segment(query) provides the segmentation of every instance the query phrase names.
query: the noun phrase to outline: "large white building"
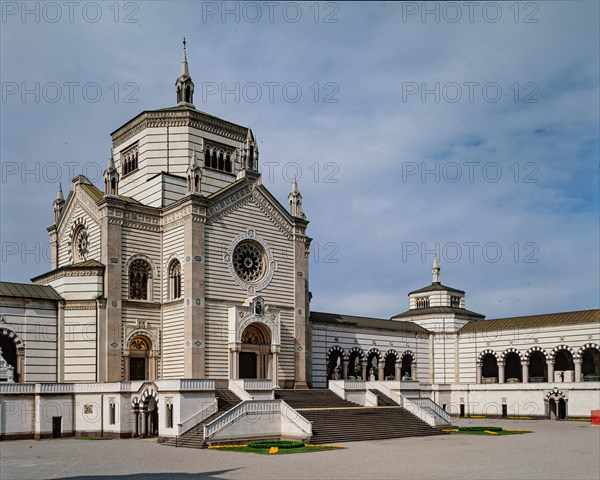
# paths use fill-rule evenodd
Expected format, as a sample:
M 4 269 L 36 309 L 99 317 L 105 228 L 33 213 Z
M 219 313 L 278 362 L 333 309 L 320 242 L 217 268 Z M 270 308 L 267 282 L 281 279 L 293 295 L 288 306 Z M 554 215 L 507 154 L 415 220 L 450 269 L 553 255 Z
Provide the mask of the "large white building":
M 112 147 L 102 190 L 81 175 L 73 179 L 66 200 L 60 189 L 54 203 L 54 224 L 48 228 L 52 252 L 52 270 L 33 279 L 33 285 L 0 283 L 0 395 L 0 437 L 7 438 L 94 433 L 119 436 L 158 435 L 164 438 L 178 438 L 202 424 L 204 441 L 265 436 L 311 437 L 311 422 L 292 408 L 297 399 L 286 396 L 284 390 L 329 387 L 337 396 L 370 408 L 387 399 L 410 409 L 430 426 L 447 420 L 446 412 L 459 415 L 590 417 L 590 410 L 600 408 L 600 311 L 594 310 L 492 320 L 465 308 L 465 292 L 440 283 L 440 265 L 434 260 L 431 285 L 409 293 L 408 310 L 385 320 L 310 311 L 307 222 L 297 184 L 293 184 L 285 207 L 261 183 L 258 145 L 252 130 L 198 111 L 193 104 L 194 85 L 189 73 L 184 44 L 181 72 L 176 82 L 177 106 L 143 112 L 112 132 Z M 240 415 L 260 416 L 261 412 L 279 418 L 281 422 L 239 422 Z

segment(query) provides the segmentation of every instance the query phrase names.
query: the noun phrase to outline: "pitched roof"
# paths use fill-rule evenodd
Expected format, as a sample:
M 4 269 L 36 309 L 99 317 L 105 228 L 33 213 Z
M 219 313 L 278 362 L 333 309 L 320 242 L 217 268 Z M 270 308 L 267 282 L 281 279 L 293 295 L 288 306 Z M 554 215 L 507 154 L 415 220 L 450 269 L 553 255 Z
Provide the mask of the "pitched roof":
M 90 184 L 86 184 L 80 183 L 80 187 L 87 193 L 91 196 L 93 200 L 97 202 L 104 197 L 104 193 L 95 186 Z M 116 197 L 127 203 L 141 205 L 140 202 L 128 196 L 119 195 Z
M 393 331 L 403 331 L 429 333 L 428 330 L 412 322 L 366 317 L 330 313 L 316 312 L 310 312 L 310 321 L 314 323 L 360 328 L 364 328 Z
M 435 307 L 417 308 L 408 310 L 392 317 L 392 319 L 407 317 L 424 316 L 435 314 L 452 314 L 459 315 L 463 317 L 473 317 L 483 319 L 485 318 L 485 316 L 476 312 L 464 309 L 464 308 L 441 306 L 433 306 Z
M 35 285 L 10 282 L 0 282 L 0 296 L 19 298 L 31 298 L 51 300 L 62 300 L 62 298 L 52 287 L 43 285 Z
M 527 316 L 503 318 L 471 322 L 459 329 L 459 333 L 482 331 L 502 330 L 522 328 L 530 328 L 557 325 L 566 325 L 584 323 L 600 323 L 600 309 L 588 310 L 556 313 Z
M 31 281 L 34 282 L 56 273 L 65 271 L 81 269 L 104 269 L 105 265 L 97 260 L 92 260 L 85 261 L 69 265 L 62 266 L 60 267 L 32 278 Z
M 430 285 L 422 288 L 411 292 L 407 295 L 437 291 L 447 291 L 451 292 L 464 294 L 466 292 L 454 288 L 443 285 L 439 283 L 433 283 Z

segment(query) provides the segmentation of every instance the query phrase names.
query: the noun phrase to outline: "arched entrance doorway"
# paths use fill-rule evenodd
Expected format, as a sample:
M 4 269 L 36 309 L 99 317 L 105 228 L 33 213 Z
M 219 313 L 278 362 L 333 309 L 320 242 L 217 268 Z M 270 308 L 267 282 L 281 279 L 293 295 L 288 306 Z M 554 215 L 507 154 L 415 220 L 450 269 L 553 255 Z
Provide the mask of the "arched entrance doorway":
M 583 381 L 600 381 L 600 349 L 593 345 L 585 345 L 580 356 L 582 365 L 581 372 Z
M 348 378 L 361 379 L 365 380 L 365 376 L 363 370 L 366 371 L 366 366 L 364 360 L 364 356 L 361 349 L 355 346 L 350 352 L 349 358 L 348 369 Z
M 522 369 L 521 358 L 518 353 L 514 352 L 508 352 L 505 357 L 505 377 L 507 383 L 522 382 Z
M 131 381 L 140 380 L 146 380 L 151 378 L 150 369 L 150 358 L 151 344 L 149 339 L 142 335 L 137 335 L 129 341 L 126 378 Z
M 258 379 L 270 377 L 271 363 L 271 336 L 269 328 L 264 324 L 256 322 L 249 325 L 243 330 L 241 337 L 241 348 L 239 354 L 238 378 L 243 379 Z
M 330 349 L 327 360 L 327 380 L 338 380 L 343 378 L 343 367 L 344 351 L 339 347 L 335 346 Z
M 545 354 L 541 350 L 531 351 L 529 358 L 529 381 L 534 383 L 539 382 L 548 382 L 547 373 L 547 363 Z
M 12 367 L 12 378 L 3 381 L 25 382 L 24 370 L 25 362 L 25 345 L 21 338 L 14 332 L 6 328 L 2 328 L 0 331 L 0 347 L 2 351 L 1 355 L 8 366 Z
M 414 357 L 411 351 L 408 350 L 403 353 L 401 367 L 400 375 L 400 379 L 406 379 L 406 380 L 415 378 L 414 363 Z
M 482 361 L 482 378 L 483 383 L 498 383 L 498 368 L 497 359 L 495 355 L 491 353 L 488 353 L 483 356 Z
M 398 362 L 398 357 L 395 351 L 388 351 L 385 357 L 384 370 L 384 378 L 381 380 L 399 380 L 395 378 L 396 374 L 396 365 Z
M 567 399 L 565 394 L 556 387 L 552 391 L 548 392 L 546 396 L 547 408 L 547 417 L 551 419 L 559 420 L 563 420 L 567 418 Z
M 548 380 L 553 381 L 559 381 L 572 382 L 574 379 L 574 371 L 575 369 L 573 357 L 573 353 L 567 348 L 561 348 L 555 352 L 554 361 L 554 378 Z
M 384 380 L 382 379 L 384 367 L 381 363 L 381 353 L 376 349 L 372 349 L 368 352 L 367 359 L 367 378 L 369 379 L 373 378 L 376 380 Z
M 137 397 L 133 399 L 132 408 L 134 415 L 134 429 L 133 436 L 142 438 L 149 437 L 158 436 L 159 430 L 158 400 L 156 394 L 156 386 L 152 383 L 146 385 L 146 387 L 142 395 L 139 399 Z

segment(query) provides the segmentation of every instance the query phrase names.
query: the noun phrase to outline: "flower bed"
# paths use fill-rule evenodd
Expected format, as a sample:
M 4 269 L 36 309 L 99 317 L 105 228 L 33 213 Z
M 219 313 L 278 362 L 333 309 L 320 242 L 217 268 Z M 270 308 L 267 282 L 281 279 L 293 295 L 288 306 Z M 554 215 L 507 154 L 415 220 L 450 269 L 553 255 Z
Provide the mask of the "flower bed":
M 275 447 L 281 449 L 300 448 L 305 446 L 304 442 L 300 441 L 295 441 L 273 440 L 266 440 L 264 441 L 248 442 L 247 446 L 251 448 L 263 449 L 266 448 L 271 448 Z
M 478 426 L 467 427 L 458 427 L 441 430 L 446 433 L 455 434 L 478 435 L 507 435 L 527 433 L 532 433 L 528 430 L 517 430 L 503 429 L 502 427 Z
M 208 449 L 217 450 L 248 452 L 262 454 L 268 454 L 272 455 L 297 453 L 315 451 L 319 451 L 339 449 L 344 449 L 344 447 L 334 445 L 316 444 L 306 444 L 300 441 L 270 440 L 249 442 L 247 444 L 233 445 L 219 445 L 209 446 Z

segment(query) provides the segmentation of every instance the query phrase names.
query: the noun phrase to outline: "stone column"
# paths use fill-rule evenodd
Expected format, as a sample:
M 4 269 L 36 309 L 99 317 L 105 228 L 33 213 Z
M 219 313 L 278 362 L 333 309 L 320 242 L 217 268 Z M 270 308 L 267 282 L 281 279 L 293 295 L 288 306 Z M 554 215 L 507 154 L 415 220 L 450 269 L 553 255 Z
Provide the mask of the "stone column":
M 582 359 L 580 358 L 575 358 L 574 361 L 575 370 L 574 375 L 574 381 L 577 382 L 581 382 L 582 380 Z
M 481 384 L 482 382 L 482 362 L 478 361 L 477 360 L 476 367 L 476 382 L 477 384 Z
M 360 362 L 361 372 L 361 377 L 363 381 L 366 381 L 367 379 L 367 365 L 365 361 L 364 360 Z
M 273 386 L 276 387 L 278 386 L 278 361 L 279 347 L 277 346 L 273 346 L 271 352 L 272 350 L 273 357 L 272 366 L 273 370 L 272 372 Z
M 25 368 L 25 347 L 19 347 L 15 350 L 17 350 L 17 365 L 14 366 L 17 373 L 17 378 L 14 379 L 15 382 L 22 383 L 26 381 Z
M 143 438 L 147 437 L 148 433 L 148 413 L 146 410 L 142 410 L 142 430 L 141 434 L 142 438 Z
M 401 364 L 400 362 L 396 362 L 395 365 L 395 380 L 401 380 Z
M 343 380 L 347 380 L 348 378 L 348 372 L 349 360 L 345 358 L 345 359 L 342 360 L 342 378 Z
M 123 354 L 124 356 L 124 380 L 127 381 L 130 379 L 130 359 L 129 361 L 130 356 L 130 352 L 127 348 L 127 350 L 125 350 Z
M 232 347 L 231 352 L 232 363 L 231 368 L 231 379 L 235 380 L 238 379 L 239 373 L 239 346 L 235 345 L 237 346 Z
M 529 365 L 526 361 L 522 363 L 522 383 L 528 383 L 529 381 Z
M 385 380 L 384 377 L 384 368 L 385 364 L 383 361 L 379 361 L 378 364 L 378 381 L 382 381 Z
M 138 437 L 139 435 L 139 412 L 138 408 L 133 410 L 134 416 L 133 435 L 133 437 Z
M 502 362 L 498 362 L 498 383 L 505 383 L 505 364 L 502 360 Z
M 547 381 L 550 382 L 554 382 L 554 360 L 552 359 L 547 359 L 547 372 L 548 376 Z
M 411 364 L 411 377 L 413 380 L 417 380 L 416 379 L 417 366 L 415 361 L 414 360 Z

